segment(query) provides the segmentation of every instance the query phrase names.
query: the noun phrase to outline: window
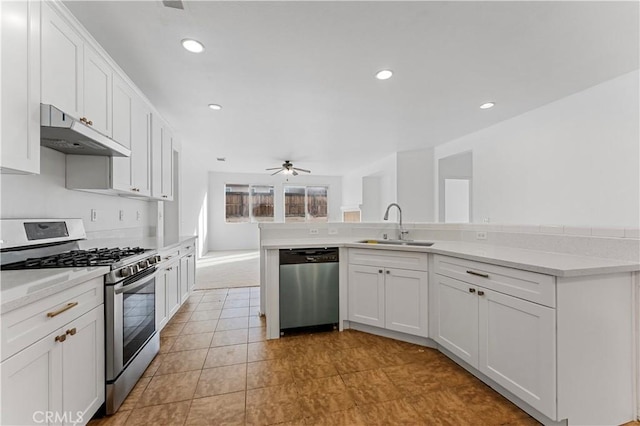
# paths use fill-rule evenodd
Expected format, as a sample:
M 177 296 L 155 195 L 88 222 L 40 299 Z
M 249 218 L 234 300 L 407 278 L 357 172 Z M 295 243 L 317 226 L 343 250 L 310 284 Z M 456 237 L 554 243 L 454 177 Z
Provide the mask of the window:
M 312 187 L 296 186 L 286 186 L 284 190 L 285 218 L 285 222 L 327 222 L 328 218 L 327 211 L 327 196 L 328 188 L 317 186 Z
M 274 188 L 271 186 L 251 186 L 251 211 L 252 221 L 263 222 L 274 222 Z
M 274 222 L 273 193 L 273 186 L 268 186 L 227 184 L 225 187 L 225 218 L 227 223 L 260 222 Z

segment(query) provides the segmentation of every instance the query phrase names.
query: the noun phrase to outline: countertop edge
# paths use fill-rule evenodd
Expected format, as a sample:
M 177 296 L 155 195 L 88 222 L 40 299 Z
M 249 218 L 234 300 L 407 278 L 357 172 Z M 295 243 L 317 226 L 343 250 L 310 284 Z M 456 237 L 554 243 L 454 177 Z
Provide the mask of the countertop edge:
M 110 271 L 110 267 L 95 267 L 93 268 L 87 268 L 84 273 L 79 271 L 71 278 L 63 282 L 54 282 L 59 279 L 56 274 L 48 279 L 43 279 L 29 282 L 25 281 L 24 285 L 40 285 L 45 287 L 35 292 L 6 301 L 3 299 L 0 305 L 0 316 L 45 298 L 51 295 L 56 294 L 62 291 L 106 274 Z M 54 281 L 51 285 L 47 285 L 47 281 Z M 76 268 L 64 268 L 59 271 L 66 269 L 78 269 Z M 25 271 L 16 271 L 20 273 Z

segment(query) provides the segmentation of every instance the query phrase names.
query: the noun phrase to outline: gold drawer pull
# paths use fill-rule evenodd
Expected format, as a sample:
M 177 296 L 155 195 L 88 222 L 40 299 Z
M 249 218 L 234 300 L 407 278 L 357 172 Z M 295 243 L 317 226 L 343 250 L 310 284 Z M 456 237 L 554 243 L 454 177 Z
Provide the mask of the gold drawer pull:
M 76 328 L 75 327 L 71 329 L 69 329 L 66 331 L 66 335 L 70 335 L 72 336 L 76 334 L 77 332 Z
M 50 312 L 47 313 L 47 317 L 52 318 L 74 307 L 78 305 L 78 302 L 71 302 L 69 303 L 68 303 L 63 307 L 56 311 Z
M 66 334 L 64 334 L 62 335 L 56 336 L 55 339 L 56 342 L 64 342 L 66 339 Z
M 472 275 L 479 276 L 485 278 L 489 278 L 489 275 L 484 273 L 477 272 L 469 270 L 468 270 L 465 272 Z

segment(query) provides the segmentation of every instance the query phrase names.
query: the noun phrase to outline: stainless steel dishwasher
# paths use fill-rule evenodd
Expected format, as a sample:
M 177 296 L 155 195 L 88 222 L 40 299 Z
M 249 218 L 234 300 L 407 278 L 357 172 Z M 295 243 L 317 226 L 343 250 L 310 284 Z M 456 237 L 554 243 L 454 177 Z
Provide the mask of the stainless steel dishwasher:
M 339 261 L 338 248 L 310 248 L 308 249 L 300 249 L 280 250 L 280 291 L 279 295 L 280 309 L 280 330 L 286 329 L 333 324 L 337 324 L 339 320 Z

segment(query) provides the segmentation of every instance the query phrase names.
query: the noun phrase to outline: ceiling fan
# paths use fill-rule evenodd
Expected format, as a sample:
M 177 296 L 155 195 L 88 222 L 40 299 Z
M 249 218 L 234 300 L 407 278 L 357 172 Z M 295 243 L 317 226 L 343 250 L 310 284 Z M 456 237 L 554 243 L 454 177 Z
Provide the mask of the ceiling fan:
M 311 173 L 311 171 L 309 170 L 299 168 L 295 168 L 292 163 L 288 160 L 286 160 L 281 167 L 271 168 L 266 169 L 267 171 L 278 170 L 270 175 L 274 176 L 279 173 L 283 173 L 287 175 L 291 175 L 296 176 L 300 173 L 297 172 Z

